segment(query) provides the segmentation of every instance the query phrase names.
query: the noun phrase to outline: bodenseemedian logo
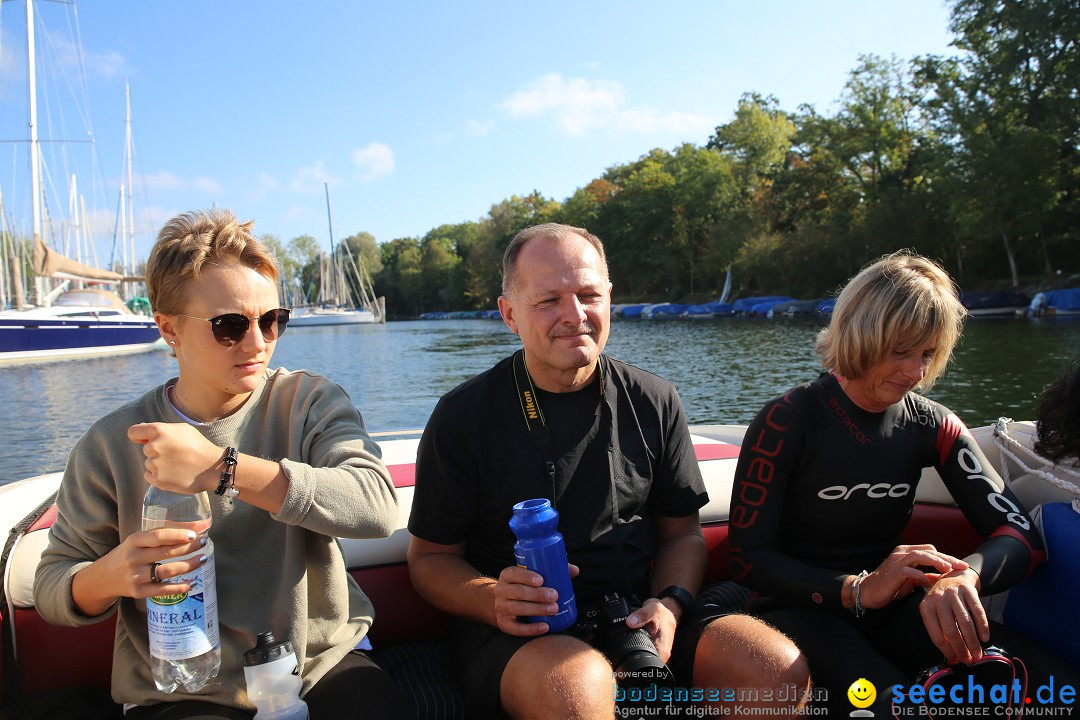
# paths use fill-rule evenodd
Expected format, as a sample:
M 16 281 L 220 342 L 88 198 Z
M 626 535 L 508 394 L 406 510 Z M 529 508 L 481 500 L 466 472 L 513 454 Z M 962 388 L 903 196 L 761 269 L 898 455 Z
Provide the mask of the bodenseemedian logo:
M 771 716 L 783 718 L 827 715 L 828 692 L 823 688 L 799 688 L 792 683 L 772 688 L 734 687 L 674 687 L 649 683 L 642 686 L 621 686 L 618 681 L 627 679 L 616 674 L 613 689 L 617 705 L 615 713 L 616 718 L 636 718 L 653 716 L 702 717 L 727 717 L 731 718 Z

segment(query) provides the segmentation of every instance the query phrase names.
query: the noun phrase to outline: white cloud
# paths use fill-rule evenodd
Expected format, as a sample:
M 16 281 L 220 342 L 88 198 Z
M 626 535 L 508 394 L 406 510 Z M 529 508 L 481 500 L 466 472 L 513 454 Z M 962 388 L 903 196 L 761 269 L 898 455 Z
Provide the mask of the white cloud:
M 220 193 L 222 188 L 220 184 L 215 180 L 204 176 L 199 176 L 193 182 L 193 186 L 197 189 L 203 192 L 213 194 Z
M 102 249 L 111 247 L 111 240 L 118 231 L 117 213 L 112 210 L 97 209 L 89 210 L 83 220 L 83 231 L 94 240 L 94 245 L 97 253 L 96 264 L 102 267 L 107 265 L 108 257 L 102 256 Z M 94 258 L 79 257 L 78 260 L 94 263 Z M 139 221 L 136 219 L 136 231 L 139 232 Z M 137 219 L 140 213 L 136 212 Z
M 626 91 L 618 81 L 567 78 L 553 73 L 532 81 L 497 105 L 511 117 L 551 117 L 562 131 L 573 136 L 580 136 L 593 129 L 635 133 L 677 132 L 682 134 L 710 132 L 715 125 L 706 118 L 692 113 L 667 111 L 648 106 L 626 107 Z
M 93 241 L 96 251 L 96 265 L 103 267 L 108 264 L 114 237 L 121 231 L 116 212 L 112 210 L 99 209 L 88 211 L 83 229 Z M 160 229 L 161 224 L 167 219 L 175 215 L 177 211 L 165 211 L 160 208 L 139 205 L 137 197 L 134 215 L 134 231 L 137 241 L 152 239 Z M 95 257 L 79 257 L 79 259 L 95 264 Z M 118 247 L 117 254 L 122 251 Z
M 138 190 L 142 185 L 151 190 L 160 190 L 172 192 L 192 188 L 205 193 L 215 194 L 222 192 L 222 185 L 216 180 L 206 176 L 200 176 L 188 181 L 167 170 L 161 170 L 152 174 L 145 174 L 134 179 L 135 186 Z M 125 182 L 121 178 L 118 182 Z
M 290 182 L 290 188 L 293 192 L 304 193 L 323 193 L 325 184 L 335 184 L 337 179 L 329 174 L 325 167 L 324 163 L 320 160 L 311 165 L 305 166 L 299 169 Z
M 483 122 L 472 120 L 468 120 L 466 123 L 466 133 L 473 136 L 482 136 L 487 134 L 494 126 L 494 121 L 489 121 Z
M 621 84 L 614 81 L 590 81 L 583 78 L 564 79 L 560 74 L 548 74 L 528 84 L 524 88 L 513 93 L 498 105 L 512 117 L 534 117 L 544 115 L 555 115 L 557 125 L 565 132 L 571 135 L 581 135 L 591 128 L 606 126 L 623 102 L 625 92 Z
M 377 142 L 371 142 L 367 147 L 353 150 L 353 162 L 361 171 L 360 180 L 367 182 L 392 174 L 395 169 L 395 156 L 393 150 L 387 145 Z
M 128 74 L 125 58 L 119 52 L 112 50 L 98 52 L 88 51 L 84 47 L 80 48 L 71 38 L 58 34 L 50 33 L 48 39 L 49 51 L 52 57 L 56 58 L 65 73 L 71 72 L 74 78 L 84 70 L 90 75 L 106 78 L 121 77 Z M 41 56 L 42 40 L 38 39 L 38 52 Z
M 6 84 L 10 75 L 17 71 L 16 59 L 11 36 L 6 32 L 0 31 L 0 78 L 4 79 Z
M 262 172 L 256 176 L 256 181 L 258 188 L 262 190 L 273 191 L 279 189 L 279 183 L 276 177 L 270 173 Z
M 120 53 L 113 51 L 105 51 L 107 52 L 85 53 L 85 63 L 87 67 L 92 73 L 106 78 L 117 77 L 127 74 L 127 68 L 125 59 Z
M 280 188 L 281 184 L 275 175 L 264 171 L 256 174 L 246 185 L 246 196 L 250 201 L 255 202 L 261 201 L 268 195 L 277 192 Z
M 616 120 L 617 129 L 632 132 L 647 132 L 672 131 L 687 134 L 692 133 L 709 135 L 714 129 L 716 124 L 705 117 L 691 113 L 677 112 L 664 112 L 655 108 L 643 108 L 620 111 Z
M 148 189 L 173 191 L 182 189 L 186 184 L 179 177 L 168 171 L 163 170 L 152 174 L 142 176 L 141 181 Z M 138 180 L 135 180 L 136 187 L 138 187 Z

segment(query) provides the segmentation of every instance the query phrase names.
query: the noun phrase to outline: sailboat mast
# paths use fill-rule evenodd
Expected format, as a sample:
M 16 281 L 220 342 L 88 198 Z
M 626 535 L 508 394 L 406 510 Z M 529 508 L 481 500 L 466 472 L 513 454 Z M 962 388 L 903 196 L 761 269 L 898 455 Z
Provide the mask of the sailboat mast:
M 40 148 L 38 136 L 36 84 L 36 51 L 33 0 L 26 0 L 28 71 L 28 93 L 29 137 L 31 177 L 32 235 L 33 247 L 36 251 L 42 241 L 40 158 Z M 40 304 L 45 295 L 42 277 L 35 277 L 35 302 Z
M 341 304 L 341 293 L 339 288 L 337 268 L 339 267 L 334 255 L 335 249 L 335 245 L 333 233 L 333 225 L 329 194 L 328 189 L 328 183 L 324 182 L 324 189 L 326 201 L 329 231 L 330 247 L 330 256 L 328 260 L 328 268 L 331 272 L 333 279 L 332 283 L 333 287 L 332 297 L 335 305 Z
M 131 120 L 130 86 L 125 82 L 126 115 L 125 150 L 127 178 L 127 189 L 128 235 L 127 240 L 130 246 L 130 264 L 125 271 L 132 276 L 136 275 L 135 260 L 134 229 L 133 200 L 132 163 L 133 146 Z
M 128 247 L 126 239 L 127 237 L 127 215 L 125 202 L 126 198 L 125 193 L 125 186 L 121 182 L 119 202 L 120 203 L 119 212 L 120 229 L 119 233 L 121 245 L 121 264 L 125 269 L 128 264 Z
M 36 71 L 36 53 L 33 0 L 26 0 L 28 76 L 29 142 L 30 151 L 33 240 L 35 244 L 41 241 L 40 176 L 38 127 L 37 126 Z
M 327 212 L 329 229 L 329 233 L 331 252 L 333 251 L 334 243 L 332 222 L 332 218 L 328 188 L 328 183 L 324 182 L 324 189 L 326 200 Z

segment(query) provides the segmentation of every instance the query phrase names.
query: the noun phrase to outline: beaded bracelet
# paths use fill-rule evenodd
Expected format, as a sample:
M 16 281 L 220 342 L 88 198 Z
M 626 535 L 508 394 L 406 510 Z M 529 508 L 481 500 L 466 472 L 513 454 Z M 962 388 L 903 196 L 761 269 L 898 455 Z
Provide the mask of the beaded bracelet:
M 235 470 L 237 463 L 237 450 L 232 447 L 228 447 L 224 459 L 225 467 L 220 476 L 219 483 L 215 491 L 216 495 L 234 498 L 238 496 L 239 492 L 235 487 Z

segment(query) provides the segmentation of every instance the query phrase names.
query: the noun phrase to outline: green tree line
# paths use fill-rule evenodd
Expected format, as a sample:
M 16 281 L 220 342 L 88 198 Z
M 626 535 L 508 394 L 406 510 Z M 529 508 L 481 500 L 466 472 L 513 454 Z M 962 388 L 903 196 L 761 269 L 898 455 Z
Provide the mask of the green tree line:
M 806 105 L 785 111 L 774 97 L 751 92 L 741 98 L 730 120 L 701 142 L 654 150 L 633 161 L 611 167 L 560 202 L 536 191 L 497 202 L 483 219 L 436 227 L 422 237 L 393 239 L 378 246 L 366 232 L 342 241 L 362 256 L 392 316 L 411 316 L 436 310 L 493 308 L 499 294 L 502 251 L 518 229 L 546 221 L 586 227 L 605 242 L 617 300 L 705 300 L 718 295 L 730 265 L 737 295 L 783 293 L 806 298 L 827 296 L 868 261 L 902 247 L 939 259 L 964 288 L 983 287 L 996 280 L 1010 286 L 1080 268 L 1080 127 L 1080 4 L 1075 0 L 953 0 L 950 19 L 957 56 L 902 59 L 862 55 L 831 115 Z M 318 243 L 305 236 L 278 247 L 293 285 L 313 288 Z

